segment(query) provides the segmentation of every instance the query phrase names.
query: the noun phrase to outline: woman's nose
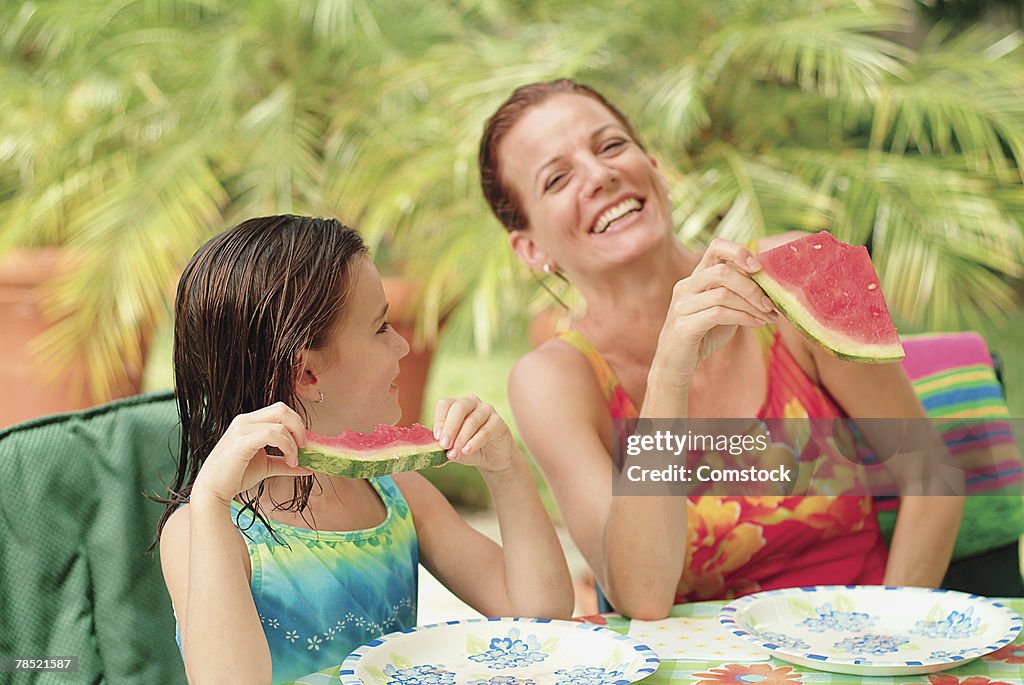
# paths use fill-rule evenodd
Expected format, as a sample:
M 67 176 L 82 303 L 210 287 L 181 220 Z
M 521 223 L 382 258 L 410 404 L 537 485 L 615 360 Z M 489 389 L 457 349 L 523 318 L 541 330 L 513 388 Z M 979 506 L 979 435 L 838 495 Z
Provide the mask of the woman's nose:
M 592 196 L 609 187 L 617 183 L 618 179 L 617 175 L 614 170 L 601 160 L 595 157 L 591 157 L 583 162 L 585 179 L 584 189 L 587 196 Z

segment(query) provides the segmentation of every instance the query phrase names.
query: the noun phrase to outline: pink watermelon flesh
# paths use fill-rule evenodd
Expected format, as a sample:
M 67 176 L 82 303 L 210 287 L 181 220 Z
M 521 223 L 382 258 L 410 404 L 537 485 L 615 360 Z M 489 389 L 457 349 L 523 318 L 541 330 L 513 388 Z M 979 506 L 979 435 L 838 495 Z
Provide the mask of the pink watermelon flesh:
M 446 451 L 440 447 L 430 430 L 420 424 L 404 427 L 379 424 L 373 433 L 363 433 L 347 430 L 336 436 L 321 436 L 307 430 L 307 446 L 299 450 L 299 465 L 312 470 L 350 478 L 361 478 L 374 477 L 402 471 L 416 470 L 445 463 L 447 459 Z
M 751 275 L 783 314 L 807 336 L 837 356 L 846 360 L 877 363 L 897 361 L 904 357 L 904 352 L 884 298 L 879 282 L 866 248 L 842 243 L 826 232 L 806 236 L 759 254 L 763 270 Z

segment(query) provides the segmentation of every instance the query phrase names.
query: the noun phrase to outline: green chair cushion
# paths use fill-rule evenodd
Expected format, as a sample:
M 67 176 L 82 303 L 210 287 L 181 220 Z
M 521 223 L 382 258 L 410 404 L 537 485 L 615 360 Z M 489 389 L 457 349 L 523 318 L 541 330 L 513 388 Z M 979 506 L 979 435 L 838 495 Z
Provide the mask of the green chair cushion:
M 174 619 L 156 556 L 145 554 L 163 507 L 147 498 L 146 494 L 163 494 L 174 476 L 179 431 L 173 393 L 166 391 L 136 396 L 84 411 L 44 417 L 0 431 L 0 654 L 19 656 L 78 656 L 78 672 L 65 677 L 52 674 L 48 682 L 99 683 L 185 683 L 184 671 L 174 639 Z M 30 674 L 5 674 L 13 685 L 30 682 Z

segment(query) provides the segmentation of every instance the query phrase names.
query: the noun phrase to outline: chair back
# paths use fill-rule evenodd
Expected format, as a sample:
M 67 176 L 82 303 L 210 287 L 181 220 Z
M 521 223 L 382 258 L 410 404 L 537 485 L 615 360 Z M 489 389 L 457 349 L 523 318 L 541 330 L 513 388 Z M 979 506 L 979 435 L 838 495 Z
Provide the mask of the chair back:
M 0 654 L 34 656 L 77 656 L 78 669 L 68 682 L 136 684 L 187 682 L 174 638 L 175 623 L 156 555 L 145 554 L 162 507 L 146 497 L 146 493 L 164 493 L 175 472 L 179 431 L 173 393 L 166 391 L 136 396 L 91 409 L 41 418 L 0 431 Z M 9 683 L 28 683 L 32 676 L 16 674 Z

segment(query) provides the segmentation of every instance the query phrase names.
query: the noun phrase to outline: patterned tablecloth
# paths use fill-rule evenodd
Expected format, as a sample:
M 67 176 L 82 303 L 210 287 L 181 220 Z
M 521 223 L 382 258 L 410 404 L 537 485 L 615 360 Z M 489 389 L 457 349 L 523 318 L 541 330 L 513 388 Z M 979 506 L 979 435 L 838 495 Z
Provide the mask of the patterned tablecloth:
M 862 677 L 827 673 L 789 664 L 776 659 L 754 663 L 738 661 L 714 661 L 664 660 L 656 673 L 642 681 L 646 685 L 683 684 L 706 685 L 810 685 L 814 684 L 845 685 L 855 683 L 875 685 L 1024 685 L 1024 631 L 1014 643 L 961 667 L 930 675 L 899 677 Z M 325 685 L 339 683 L 337 666 L 304 677 L 287 685 Z M 604 617 L 588 617 L 588 621 L 602 624 L 621 633 L 627 633 L 630 620 L 617 615 Z M 999 600 L 1024 615 L 1024 599 Z M 690 615 L 696 605 L 678 605 L 672 612 L 673 616 Z M 705 613 L 710 606 L 722 606 L 722 602 L 707 602 L 700 605 Z

